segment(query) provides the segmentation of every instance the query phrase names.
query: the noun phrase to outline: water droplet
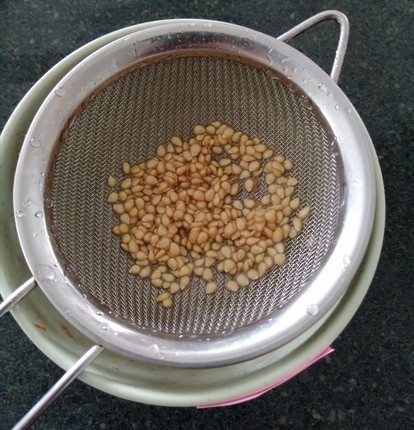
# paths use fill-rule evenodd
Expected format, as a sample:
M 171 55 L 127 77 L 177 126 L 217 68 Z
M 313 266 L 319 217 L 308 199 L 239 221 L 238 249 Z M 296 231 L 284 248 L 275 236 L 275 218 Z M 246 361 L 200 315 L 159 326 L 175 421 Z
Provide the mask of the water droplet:
M 205 23 L 204 22 L 204 27 L 209 28 L 210 28 L 214 25 L 211 23 L 207 23 L 209 22 Z
M 113 334 L 114 336 L 118 336 L 120 334 L 116 331 L 114 331 Z
M 55 92 L 56 96 L 61 97 L 65 95 L 66 93 L 66 88 L 61 86 L 55 89 Z
M 339 106 L 337 103 L 334 107 L 335 110 L 339 110 Z
M 352 109 L 350 107 L 346 107 L 348 108 L 345 108 L 345 110 L 348 114 L 352 113 Z
M 303 72 L 303 76 L 302 80 L 304 84 L 305 83 L 312 81 L 312 76 L 307 73 L 308 72 Z
M 288 302 L 285 298 L 284 300 L 281 301 L 278 307 L 279 309 L 283 309 L 287 306 Z
M 307 243 L 307 247 L 310 248 L 315 244 L 315 237 L 312 235 L 311 235 L 308 240 Z
M 24 211 L 16 210 L 16 212 L 15 213 L 17 218 L 22 218 L 26 216 L 26 213 Z
M 41 218 L 43 217 L 43 213 L 42 211 L 38 211 L 33 215 L 37 218 Z
M 97 310 L 96 315 L 101 316 L 103 316 L 103 312 L 99 311 L 98 312 Z
M 158 350 L 159 352 L 159 348 L 157 344 L 153 344 L 151 345 L 150 345 L 148 349 L 151 351 L 157 352 Z
M 319 91 L 324 93 L 329 94 L 329 93 L 328 89 L 324 83 L 320 83 L 319 85 L 318 83 L 318 89 Z
M 344 255 L 343 260 L 344 267 L 345 266 L 349 266 L 349 265 L 351 261 L 349 255 Z
M 102 331 L 108 331 L 108 326 L 106 325 L 102 325 L 101 328 Z
M 304 95 L 303 94 L 300 98 L 303 104 L 306 108 L 311 109 L 313 108 L 312 102 L 309 98 Z
M 308 306 L 306 311 L 309 315 L 314 316 L 318 313 L 319 309 L 318 310 L 318 305 L 314 304 L 312 304 Z
M 32 204 L 35 204 L 35 202 L 29 198 L 30 199 L 28 199 L 24 202 L 24 206 L 28 206 Z
M 53 201 L 49 198 L 44 198 L 43 201 L 46 207 L 50 208 L 53 207 Z
M 29 142 L 29 144 L 33 147 L 37 148 L 40 147 L 42 142 L 41 141 L 39 138 L 31 138 Z
M 40 281 L 56 281 L 55 273 L 52 267 L 51 267 L 47 265 L 38 265 L 37 268 L 37 273 L 39 277 Z
M 354 187 L 361 187 L 362 183 L 360 179 L 356 178 L 355 178 L 352 183 Z

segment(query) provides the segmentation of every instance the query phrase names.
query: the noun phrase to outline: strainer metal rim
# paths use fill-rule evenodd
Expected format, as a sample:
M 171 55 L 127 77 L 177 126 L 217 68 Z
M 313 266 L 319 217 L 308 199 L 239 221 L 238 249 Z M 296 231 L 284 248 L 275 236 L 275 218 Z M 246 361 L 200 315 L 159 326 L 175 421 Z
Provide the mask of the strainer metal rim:
M 203 20 L 177 20 L 174 24 L 158 22 L 154 28 L 143 30 L 122 38 L 100 49 L 84 60 L 66 75 L 48 96 L 33 121 L 24 142 L 16 171 L 14 190 L 15 219 L 20 242 L 27 262 L 38 284 L 60 313 L 89 338 L 113 351 L 139 360 L 180 367 L 211 367 L 248 360 L 280 347 L 310 328 L 341 298 L 354 276 L 365 253 L 373 223 L 375 207 L 375 178 L 370 151 L 370 138 L 361 120 L 350 102 L 330 77 L 308 58 L 283 42 L 249 29 L 235 25 Z M 46 178 L 41 174 L 46 160 L 50 160 L 52 148 L 44 142 L 55 142 L 66 122 L 83 100 L 96 89 L 97 82 L 108 79 L 133 63 L 137 56 L 152 56 L 165 52 L 166 44 L 178 30 L 185 42 L 192 35 L 201 33 L 223 44 L 233 54 L 244 56 L 253 61 L 266 62 L 270 68 L 283 75 L 289 70 L 289 79 L 309 97 L 333 130 L 337 144 L 341 151 L 345 173 L 343 204 L 347 209 L 342 221 L 342 227 L 334 249 L 324 267 L 305 290 L 298 295 L 282 313 L 284 321 L 295 320 L 295 327 L 278 324 L 280 316 L 275 316 L 259 327 L 246 327 L 211 342 L 201 338 L 184 338 L 160 337 L 155 333 L 146 333 L 140 330 L 132 330 L 101 311 L 83 297 L 67 276 L 59 261 L 44 216 L 49 202 L 43 200 Z M 335 285 L 328 292 L 318 285 Z M 238 40 L 238 44 L 229 44 L 229 39 Z

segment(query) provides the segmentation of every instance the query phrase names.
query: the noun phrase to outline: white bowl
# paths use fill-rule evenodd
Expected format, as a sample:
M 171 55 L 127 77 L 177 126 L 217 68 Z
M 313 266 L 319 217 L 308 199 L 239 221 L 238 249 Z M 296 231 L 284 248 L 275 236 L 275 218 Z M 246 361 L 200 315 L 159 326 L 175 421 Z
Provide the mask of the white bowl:
M 134 361 L 106 350 L 80 375 L 79 379 L 92 386 L 115 396 L 143 403 L 170 406 L 196 406 L 220 403 L 247 397 L 277 384 L 296 372 L 316 357 L 332 343 L 346 326 L 359 307 L 372 281 L 380 255 L 385 223 L 385 200 L 382 177 L 373 145 L 372 156 L 375 169 L 377 198 L 375 222 L 368 249 L 361 265 L 348 290 L 327 315 L 308 331 L 288 344 L 264 356 L 238 364 L 211 369 L 181 369 L 152 365 Z M 0 174 L 1 197 L 0 214 L 1 218 L 0 247 L 9 251 L 2 252 L 0 258 L 0 289 L 2 296 L 6 297 L 31 276 L 23 256 L 15 229 L 12 201 L 14 173 L 19 151 L 31 120 L 49 92 L 65 74 L 88 55 L 111 41 L 139 30 L 156 26 L 157 21 L 130 27 L 116 31 L 93 41 L 66 57 L 37 82 L 18 105 L 5 127 L 0 139 L 0 151 L 2 163 Z M 13 308 L 12 314 L 22 329 L 35 345 L 59 366 L 66 370 L 93 345 L 91 341 L 69 324 L 47 299 L 39 287 Z

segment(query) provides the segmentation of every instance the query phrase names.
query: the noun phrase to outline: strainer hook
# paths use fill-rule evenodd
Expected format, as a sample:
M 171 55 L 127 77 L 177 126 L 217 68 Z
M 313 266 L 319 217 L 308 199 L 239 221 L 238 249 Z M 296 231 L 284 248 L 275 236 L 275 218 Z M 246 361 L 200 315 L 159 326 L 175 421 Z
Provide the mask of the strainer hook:
M 323 21 L 333 19 L 337 21 L 340 26 L 340 34 L 336 52 L 330 76 L 335 83 L 338 83 L 339 77 L 343 63 L 344 57 L 346 52 L 349 34 L 349 22 L 345 14 L 335 10 L 329 10 L 317 14 L 304 21 L 281 35 L 277 39 L 286 43 L 306 30 Z

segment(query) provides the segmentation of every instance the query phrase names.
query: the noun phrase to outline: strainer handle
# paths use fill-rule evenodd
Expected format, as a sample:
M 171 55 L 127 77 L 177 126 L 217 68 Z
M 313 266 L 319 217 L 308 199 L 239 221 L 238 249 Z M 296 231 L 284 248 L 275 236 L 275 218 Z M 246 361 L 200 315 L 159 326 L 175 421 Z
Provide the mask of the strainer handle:
M 18 288 L 3 301 L 0 305 L 0 318 L 5 314 L 17 303 L 29 293 L 37 285 L 33 277 L 32 277 L 23 284 Z
M 55 384 L 31 409 L 13 428 L 12 430 L 23 430 L 28 428 L 47 408 L 72 382 L 105 348 L 99 345 L 94 345 L 70 368 L 68 370 Z
M 340 27 L 340 34 L 336 52 L 330 76 L 335 83 L 338 83 L 339 77 L 343 63 L 344 57 L 346 52 L 349 34 L 349 22 L 345 14 L 335 10 L 329 10 L 317 14 L 297 25 L 288 31 L 279 36 L 277 39 L 283 42 L 288 42 L 292 39 L 306 30 L 323 21 L 332 19 L 337 21 Z
M 99 345 L 94 345 L 71 367 L 68 370 L 55 384 L 30 410 L 13 428 L 13 430 L 23 430 L 28 428 L 40 415 L 74 380 L 105 348 Z M 6 313 L 17 303 L 29 293 L 37 285 L 33 277 L 29 279 L 5 299 L 0 305 L 0 318 Z

